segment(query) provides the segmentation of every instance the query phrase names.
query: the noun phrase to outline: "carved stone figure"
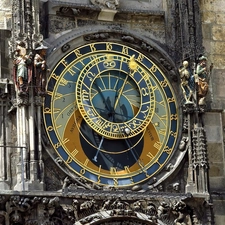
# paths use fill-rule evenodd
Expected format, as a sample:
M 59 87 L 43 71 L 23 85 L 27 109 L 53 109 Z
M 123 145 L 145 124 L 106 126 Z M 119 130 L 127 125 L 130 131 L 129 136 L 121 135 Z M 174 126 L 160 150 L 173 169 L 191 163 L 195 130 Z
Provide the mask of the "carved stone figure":
M 196 82 L 198 86 L 197 95 L 199 99 L 199 105 L 205 105 L 205 98 L 208 92 L 208 86 L 209 88 L 208 82 L 209 76 L 209 72 L 207 68 L 207 57 L 203 56 L 202 55 L 199 59 L 199 63 L 197 65 L 195 77 L 195 82 Z M 212 65 L 210 68 L 210 73 L 212 69 Z
M 36 50 L 36 54 L 34 58 L 34 68 L 36 84 L 36 88 L 37 92 L 39 95 L 43 95 L 45 94 L 46 76 L 47 71 L 46 60 L 45 61 L 47 47 L 43 45 L 41 45 L 34 50 Z
M 26 93 L 28 89 L 27 84 L 31 81 L 32 75 L 32 70 L 31 63 L 32 61 L 31 54 L 28 55 L 24 43 L 20 42 L 17 45 L 15 55 L 13 73 L 15 85 L 16 85 L 18 92 L 19 95 L 26 94 Z
M 186 204 L 182 201 L 177 201 L 179 202 L 175 202 L 173 206 L 173 211 L 174 209 L 173 213 L 176 215 L 176 219 L 174 220 L 174 224 L 177 225 L 185 225 L 190 224 L 190 216 L 188 211 L 187 208 Z
M 114 9 L 118 8 L 119 4 L 119 0 L 91 0 L 92 4 L 100 6 L 101 8 L 105 8 Z
M 192 103 L 191 99 L 193 95 L 193 92 L 190 86 L 189 85 L 190 73 L 188 69 L 188 65 L 189 65 L 188 61 L 183 61 L 183 65 L 179 70 L 181 81 L 181 87 L 183 94 L 184 97 L 186 101 L 185 104 L 189 104 Z

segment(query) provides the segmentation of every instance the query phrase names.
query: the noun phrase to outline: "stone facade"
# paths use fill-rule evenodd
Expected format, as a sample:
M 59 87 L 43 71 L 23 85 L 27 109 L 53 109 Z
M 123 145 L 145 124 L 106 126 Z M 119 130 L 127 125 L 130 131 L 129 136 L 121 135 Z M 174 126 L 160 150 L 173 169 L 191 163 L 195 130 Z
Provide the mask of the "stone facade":
M 181 0 L 103 1 L 91 0 L 41 1 L 35 0 L 13 1 L 9 4 L 7 0 L 0 2 L 0 66 L 0 185 L 1 193 L 0 220 L 2 224 L 115 224 L 185 224 L 190 225 L 225 224 L 225 205 L 224 196 L 225 174 L 224 137 L 225 109 L 223 88 L 225 35 L 224 23 L 225 3 L 221 0 L 204 0 L 196 1 Z M 178 96 L 183 123 L 175 153 L 164 169 L 158 175 L 149 179 L 147 183 L 120 190 L 115 187 L 102 187 L 75 176 L 53 150 L 44 130 L 42 115 L 42 104 L 46 95 L 39 92 L 39 82 L 34 75 L 29 81 L 29 75 L 26 83 L 20 83 L 15 78 L 14 66 L 18 58 L 18 46 L 24 49 L 27 67 L 37 59 L 38 48 L 44 45 L 48 46 L 47 57 L 43 56 L 42 63 L 47 67 L 46 74 L 52 71 L 59 60 L 74 48 L 85 43 L 108 40 L 108 39 L 131 45 L 150 55 L 168 76 Z M 189 64 L 189 70 L 193 72 L 196 67 L 192 67 L 201 55 L 207 56 L 207 68 L 213 63 L 208 83 L 210 87 L 203 106 L 196 95 L 190 96 L 184 91 L 187 85 L 182 78 L 182 63 L 186 60 Z M 34 65 L 31 70 L 35 71 Z
M 206 114 L 205 121 L 205 126 L 207 134 L 208 149 L 209 161 L 210 170 L 209 171 L 211 192 L 212 192 L 215 215 L 215 224 L 221 224 L 225 223 L 225 219 L 224 215 L 225 207 L 223 200 L 225 180 L 224 143 L 224 99 L 225 97 L 223 88 L 224 78 L 224 44 L 225 40 L 224 35 L 225 29 L 223 21 L 225 12 L 223 7 L 225 2 L 217 0 L 219 1 L 201 1 L 202 25 L 204 46 L 210 60 L 214 65 L 214 67 L 211 79 L 211 110 Z

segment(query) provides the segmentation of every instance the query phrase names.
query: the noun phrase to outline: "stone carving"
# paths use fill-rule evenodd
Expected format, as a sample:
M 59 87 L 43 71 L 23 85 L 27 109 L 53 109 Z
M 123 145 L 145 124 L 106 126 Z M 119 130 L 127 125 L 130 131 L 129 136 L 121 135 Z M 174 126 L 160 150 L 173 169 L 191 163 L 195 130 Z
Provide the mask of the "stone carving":
M 36 85 L 36 90 L 38 94 L 42 96 L 45 95 L 45 89 L 47 72 L 46 59 L 45 61 L 47 47 L 43 45 L 41 45 L 35 49 L 36 51 L 36 53 L 34 59 L 34 69 Z
M 191 87 L 190 86 L 190 82 L 191 74 L 189 68 L 188 70 L 188 65 L 189 65 L 188 61 L 183 61 L 183 65 L 179 70 L 181 81 L 181 87 L 183 94 L 183 95 L 185 99 L 185 104 L 193 104 L 192 99 L 193 95 L 193 91 Z
M 109 197 L 109 199 L 105 196 L 96 195 L 96 193 L 92 196 L 85 196 L 81 193 L 76 195 L 76 198 L 58 196 L 48 197 L 43 196 L 41 197 L 13 196 L 10 197 L 0 196 L 1 209 L 0 212 L 0 219 L 4 222 L 1 224 L 9 224 L 9 220 L 12 224 L 23 225 L 21 224 L 32 225 L 39 225 L 43 224 L 58 225 L 63 224 L 68 225 L 81 224 L 85 224 L 93 222 L 100 225 L 102 219 L 105 220 L 107 215 L 109 221 L 115 221 L 115 219 L 119 217 L 123 220 L 123 218 L 131 218 L 134 220 L 139 217 L 138 215 L 142 214 L 143 219 L 142 224 L 149 224 L 149 222 L 158 223 L 157 221 L 163 221 L 159 224 L 192 225 L 191 221 L 194 219 L 191 211 L 194 211 L 193 204 L 192 206 L 188 205 L 185 201 L 171 196 L 166 199 L 162 196 L 157 199 L 153 198 L 149 199 L 146 194 L 146 199 L 142 196 L 145 199 L 134 200 L 133 196 L 129 201 L 125 195 L 121 195 L 121 197 L 115 198 Z M 202 209 L 198 212 L 204 212 L 204 207 L 208 207 L 207 204 L 202 204 Z M 195 214 L 195 216 L 203 216 L 199 214 Z
M 119 0 L 91 0 L 91 3 L 95 5 L 97 5 L 102 8 L 106 8 L 115 10 L 116 9 L 119 7 Z
M 178 201 L 176 204 L 176 201 L 173 205 L 173 212 L 176 217 L 175 221 L 174 219 L 174 224 L 177 225 L 186 225 L 191 224 L 190 213 L 188 209 L 187 208 L 186 204 L 182 201 Z
M 141 48 L 146 51 L 149 52 L 153 50 L 153 47 L 149 45 L 144 42 L 141 43 Z
M 180 140 L 179 149 L 180 151 L 184 151 L 186 148 L 186 146 L 188 142 L 188 137 L 183 136 L 181 142 Z
M 205 105 L 205 98 L 208 92 L 208 90 L 209 84 L 208 86 L 209 77 L 213 67 L 213 64 L 211 65 L 209 70 L 208 71 L 207 64 L 207 57 L 203 56 L 201 56 L 198 61 L 199 61 L 196 68 L 195 78 L 195 82 L 197 85 L 197 90 L 198 104 L 201 105 Z
M 22 42 L 18 42 L 15 54 L 15 58 L 13 62 L 14 63 L 13 72 L 14 81 L 16 86 L 16 91 L 18 91 L 18 95 L 28 94 L 27 93 L 28 89 L 28 85 L 31 81 L 32 77 L 32 54 L 27 54 L 27 49 L 25 48 L 25 44 Z
M 125 35 L 121 37 L 122 40 L 130 43 L 135 43 L 135 41 L 134 37 L 130 36 L 125 36 Z
M 70 49 L 70 45 L 68 43 L 64 44 L 61 48 L 62 52 L 65 52 Z
M 87 35 L 83 38 L 87 41 L 94 40 L 102 40 L 110 38 L 110 35 L 107 33 L 98 33 L 94 34 Z

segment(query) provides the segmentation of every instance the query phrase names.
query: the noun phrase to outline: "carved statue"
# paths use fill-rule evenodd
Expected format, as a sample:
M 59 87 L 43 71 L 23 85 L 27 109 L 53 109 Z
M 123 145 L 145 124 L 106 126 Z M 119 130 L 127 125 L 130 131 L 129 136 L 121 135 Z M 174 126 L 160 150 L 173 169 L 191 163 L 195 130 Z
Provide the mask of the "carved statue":
M 183 65 L 179 70 L 181 81 L 181 87 L 184 97 L 186 101 L 185 104 L 192 103 L 191 98 L 193 96 L 193 92 L 189 84 L 190 74 L 189 70 L 188 69 L 188 65 L 189 65 L 188 61 L 183 61 Z
M 207 81 L 209 78 L 209 72 L 207 68 L 207 57 L 203 56 L 201 56 L 197 65 L 195 77 L 195 82 L 196 82 L 198 86 L 197 95 L 199 99 L 199 105 L 204 105 L 205 103 L 205 98 L 208 92 L 208 81 Z M 210 73 L 212 69 L 212 64 L 210 67 Z
M 46 62 L 45 60 L 47 47 L 43 45 L 41 45 L 34 50 L 36 50 L 36 54 L 34 58 L 34 69 L 36 84 L 36 88 L 37 92 L 39 95 L 43 95 L 45 94 L 46 78 L 47 74 L 46 74 L 48 70 L 47 69 Z
M 118 8 L 119 4 L 119 0 L 91 0 L 92 4 L 97 5 L 98 5 L 102 8 L 105 8 L 114 9 Z
M 177 225 L 185 225 L 190 224 L 190 215 L 187 208 L 186 204 L 182 201 L 178 201 L 173 204 L 173 213 L 175 214 L 176 218 L 174 221 L 174 224 Z
M 30 83 L 32 76 L 32 69 L 31 65 L 32 59 L 31 54 L 27 54 L 27 51 L 25 47 L 24 43 L 20 42 L 17 44 L 15 55 L 13 73 L 14 81 L 18 91 L 18 95 L 26 94 L 28 89 L 28 83 Z

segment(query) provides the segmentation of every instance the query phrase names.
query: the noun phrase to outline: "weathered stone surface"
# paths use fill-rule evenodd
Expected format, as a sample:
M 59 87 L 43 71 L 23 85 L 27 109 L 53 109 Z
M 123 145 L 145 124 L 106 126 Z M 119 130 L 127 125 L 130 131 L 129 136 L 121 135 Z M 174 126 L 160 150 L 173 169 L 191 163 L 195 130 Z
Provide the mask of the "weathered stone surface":
M 217 24 L 221 24 L 224 25 L 225 21 L 225 13 L 217 13 L 216 16 L 216 22 Z
M 223 177 L 224 175 L 224 173 L 223 162 L 221 163 L 210 163 L 210 169 L 209 173 L 210 177 Z
M 222 143 L 223 139 L 222 135 L 221 122 L 221 117 L 220 113 L 206 113 L 205 118 L 204 116 L 205 124 L 206 124 L 205 127 L 207 139 L 208 144 L 209 143 Z
M 212 28 L 212 39 L 216 41 L 225 41 L 225 26 L 219 25 L 214 25 Z
M 212 27 L 212 25 L 210 23 L 208 24 L 209 23 L 205 24 L 202 25 L 203 29 L 203 35 L 205 38 L 206 39 L 211 39 L 211 35 L 212 31 L 211 33 Z
M 202 16 L 202 22 L 203 24 L 208 23 L 214 23 L 216 19 L 216 15 L 215 12 L 207 11 L 203 13 Z M 204 32 L 204 29 L 203 30 Z
M 214 100 L 216 100 L 218 98 L 224 98 L 225 96 L 224 88 L 225 82 L 225 71 L 223 70 L 215 70 L 212 76 L 212 87 L 214 96 Z M 218 57 L 215 58 L 219 60 L 223 60 L 218 58 L 220 57 L 218 55 Z M 225 56 L 220 58 L 223 58 L 224 62 L 225 62 Z M 220 63 L 216 60 L 215 62 L 216 63 Z M 225 65 L 224 66 L 225 68 Z
M 225 51 L 225 42 L 216 41 L 211 43 L 212 49 L 211 53 L 213 54 L 217 54 L 220 55 L 218 54 L 224 55 Z
M 223 154 L 223 144 L 221 143 L 208 143 L 207 147 L 208 151 L 208 157 L 210 160 L 210 162 L 219 162 L 223 163 L 224 158 L 222 157 L 224 157 Z

